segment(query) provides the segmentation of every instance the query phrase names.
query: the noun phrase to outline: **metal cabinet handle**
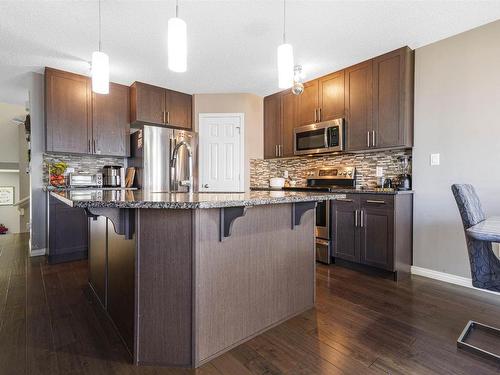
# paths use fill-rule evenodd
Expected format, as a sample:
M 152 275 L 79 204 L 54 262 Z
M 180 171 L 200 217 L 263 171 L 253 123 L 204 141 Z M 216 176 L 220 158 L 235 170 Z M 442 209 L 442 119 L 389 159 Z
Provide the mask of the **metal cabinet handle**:
M 355 210 L 355 227 L 358 227 L 358 210 Z
M 318 108 L 318 121 L 321 122 L 321 108 Z
M 367 131 L 367 146 L 370 147 L 371 147 L 370 136 L 370 131 Z
M 93 141 L 93 153 L 96 153 L 96 142 L 94 138 Z
M 353 202 L 353 200 L 351 199 L 341 198 L 337 198 L 334 200 L 338 201 L 347 202 Z
M 386 204 L 386 201 L 380 200 L 366 200 L 366 203 L 381 204 Z
M 89 138 L 88 143 L 88 151 L 90 154 L 91 150 L 91 142 Z
M 361 210 L 360 213 L 360 227 L 364 227 L 364 210 Z
M 372 146 L 375 147 L 376 145 L 375 130 L 372 130 Z
M 279 145 L 278 149 L 279 151 L 279 156 L 281 157 L 283 156 L 283 152 L 282 149 L 283 145 Z
M 170 115 L 168 110 L 167 113 L 167 122 L 165 123 L 170 124 Z
M 278 145 L 275 145 L 275 157 L 278 157 Z
M 166 112 L 164 111 L 162 111 L 163 121 L 164 125 L 166 122 Z
M 317 122 L 317 109 L 314 109 L 314 122 Z

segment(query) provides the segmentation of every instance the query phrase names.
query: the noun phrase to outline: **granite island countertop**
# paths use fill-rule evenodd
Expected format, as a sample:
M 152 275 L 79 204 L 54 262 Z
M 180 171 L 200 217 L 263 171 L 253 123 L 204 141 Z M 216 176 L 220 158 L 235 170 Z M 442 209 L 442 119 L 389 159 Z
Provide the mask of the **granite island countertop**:
M 321 201 L 339 198 L 345 198 L 345 194 L 318 192 L 274 191 L 251 191 L 243 193 L 174 193 L 121 190 L 104 190 L 100 189 L 86 190 L 56 191 L 51 191 L 50 195 L 73 207 L 82 208 L 141 208 L 164 209 L 203 209 L 244 206 L 253 206 L 302 202 Z

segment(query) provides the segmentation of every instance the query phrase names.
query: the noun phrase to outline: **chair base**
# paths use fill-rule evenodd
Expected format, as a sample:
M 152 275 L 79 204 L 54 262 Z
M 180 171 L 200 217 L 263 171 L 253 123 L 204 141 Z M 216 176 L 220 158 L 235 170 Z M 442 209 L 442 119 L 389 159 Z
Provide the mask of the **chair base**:
M 457 347 L 459 348 L 473 353 L 495 361 L 500 362 L 500 354 L 496 353 L 489 352 L 489 351 L 476 346 L 470 344 L 466 342 L 467 338 L 473 330 L 482 330 L 498 337 L 500 348 L 500 329 L 493 327 L 480 323 L 473 321 L 469 321 L 459 337 L 457 341 Z

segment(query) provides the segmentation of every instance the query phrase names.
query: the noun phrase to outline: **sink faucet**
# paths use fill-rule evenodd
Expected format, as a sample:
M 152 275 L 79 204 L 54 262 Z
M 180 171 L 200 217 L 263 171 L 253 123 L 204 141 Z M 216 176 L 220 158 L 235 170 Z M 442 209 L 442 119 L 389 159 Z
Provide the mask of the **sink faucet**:
M 174 148 L 170 162 L 171 174 L 171 191 L 177 191 L 177 187 L 175 185 L 177 174 L 177 170 L 176 165 L 179 149 L 183 146 L 185 146 L 188 154 L 188 163 L 189 181 L 180 181 L 179 185 L 188 187 L 188 192 L 192 194 L 194 189 L 193 182 L 193 156 L 191 146 L 185 141 L 180 141 Z

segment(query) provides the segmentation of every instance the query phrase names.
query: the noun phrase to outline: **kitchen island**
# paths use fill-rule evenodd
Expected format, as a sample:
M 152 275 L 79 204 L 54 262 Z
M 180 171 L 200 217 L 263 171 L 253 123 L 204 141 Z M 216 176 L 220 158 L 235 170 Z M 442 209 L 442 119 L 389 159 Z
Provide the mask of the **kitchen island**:
M 315 292 L 315 220 L 314 209 L 317 201 L 337 198 L 338 194 L 305 192 L 261 191 L 238 194 L 196 193 L 157 193 L 137 191 L 112 191 L 90 190 L 85 194 L 74 194 L 70 191 L 50 192 L 52 196 L 71 206 L 85 208 L 90 220 L 89 285 L 113 322 L 136 363 L 186 367 L 197 367 L 262 332 L 314 306 Z

